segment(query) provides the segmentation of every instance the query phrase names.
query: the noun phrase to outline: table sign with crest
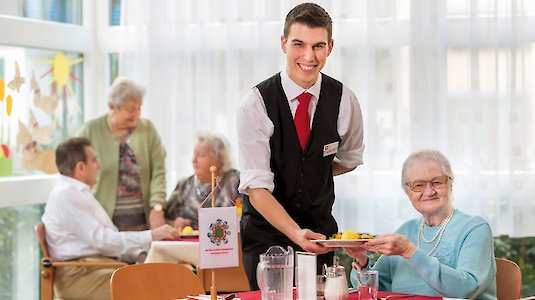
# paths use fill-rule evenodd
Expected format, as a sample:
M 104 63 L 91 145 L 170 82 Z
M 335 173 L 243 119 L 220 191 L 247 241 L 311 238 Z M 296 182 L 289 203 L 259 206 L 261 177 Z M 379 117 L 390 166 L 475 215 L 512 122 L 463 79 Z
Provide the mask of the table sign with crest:
M 239 266 L 238 232 L 238 224 L 237 211 L 235 207 L 215 207 L 215 191 L 222 192 L 224 197 L 229 198 L 232 203 L 235 203 L 219 186 L 215 174 L 217 171 L 217 167 L 211 165 L 210 170 L 212 174 L 211 179 L 211 192 L 201 204 L 198 212 L 199 228 L 199 244 L 200 262 L 198 267 L 201 269 L 212 269 L 212 284 L 210 290 L 210 300 L 217 300 L 217 289 L 215 281 L 215 273 L 217 268 L 232 267 Z M 211 197 L 211 208 L 205 208 L 201 206 Z
M 238 223 L 236 209 L 235 207 L 214 207 L 212 208 L 203 208 L 199 209 L 199 234 L 200 256 L 200 263 L 199 267 L 203 269 L 212 268 L 235 267 L 239 265 L 238 232 Z

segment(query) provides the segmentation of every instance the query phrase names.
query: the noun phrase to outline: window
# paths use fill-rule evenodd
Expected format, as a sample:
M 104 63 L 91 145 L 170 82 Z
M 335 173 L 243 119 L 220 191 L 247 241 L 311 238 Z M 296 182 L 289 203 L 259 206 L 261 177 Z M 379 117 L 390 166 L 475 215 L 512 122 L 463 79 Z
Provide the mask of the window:
M 116 26 L 120 25 L 121 17 L 120 19 L 121 11 L 121 1 L 119 0 L 110 0 L 110 17 L 109 24 L 112 26 Z
M 91 76 L 86 76 L 86 57 L 91 56 L 90 28 L 75 25 L 82 25 L 82 6 L 87 7 L 95 6 L 94 1 L 4 0 L 0 2 L 0 24 L 9 30 L 0 30 L 0 221 L 0 250 L 3 255 L 0 267 L 0 299 L 39 299 L 39 250 L 33 227 L 39 220 L 48 194 L 57 181 L 57 175 L 46 175 L 55 172 L 53 153 L 58 142 L 66 137 L 74 134 L 82 123 L 86 109 L 84 85 L 91 84 Z M 91 88 L 88 95 L 93 98 Z
M 3 0 L 0 6 L 0 14 L 24 17 L 34 19 L 81 25 L 82 23 L 82 0 L 7 0 Z
M 117 78 L 119 70 L 119 57 L 117 53 L 111 53 L 109 54 L 110 74 L 110 86 L 116 78 Z

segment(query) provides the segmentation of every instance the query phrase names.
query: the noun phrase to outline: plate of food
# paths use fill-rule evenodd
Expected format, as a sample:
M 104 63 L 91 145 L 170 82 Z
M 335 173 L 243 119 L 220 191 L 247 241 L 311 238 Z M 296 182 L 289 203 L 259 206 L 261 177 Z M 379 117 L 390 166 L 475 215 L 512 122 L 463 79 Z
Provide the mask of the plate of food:
M 185 226 L 179 233 L 181 237 L 197 237 L 199 236 L 199 232 L 198 230 L 194 230 L 191 226 Z
M 330 239 L 326 240 L 311 240 L 311 241 L 316 243 L 325 247 L 334 247 L 338 248 L 343 247 L 355 247 L 367 241 L 369 241 L 369 239 Z
M 314 242 L 325 247 L 334 247 L 338 248 L 343 247 L 354 247 L 359 245 L 374 238 L 373 235 L 366 233 L 358 233 L 347 229 L 344 233 L 339 232 L 332 235 L 329 239 L 325 240 L 311 240 Z

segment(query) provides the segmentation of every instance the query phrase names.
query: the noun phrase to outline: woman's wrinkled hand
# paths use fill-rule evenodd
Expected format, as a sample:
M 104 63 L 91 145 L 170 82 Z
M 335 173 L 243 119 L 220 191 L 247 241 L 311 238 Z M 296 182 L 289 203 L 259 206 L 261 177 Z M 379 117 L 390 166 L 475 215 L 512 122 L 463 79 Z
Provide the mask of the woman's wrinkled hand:
M 149 216 L 149 220 L 150 228 L 153 229 L 154 229 L 163 225 L 166 224 L 163 211 L 157 211 L 153 209 L 150 212 Z
M 366 249 L 362 246 L 364 245 L 358 245 L 360 246 L 352 247 L 344 247 L 343 249 L 347 255 L 348 255 L 351 257 L 356 259 L 360 257 L 366 256 Z
M 364 245 L 358 245 L 360 246 L 352 247 L 344 247 L 343 249 L 346 254 L 355 259 L 359 266 L 363 266 L 367 264 L 368 258 L 366 254 L 366 249 L 362 246 Z
M 396 255 L 401 256 L 407 259 L 410 259 L 416 249 L 416 247 L 406 236 L 395 233 L 389 233 L 378 236 L 362 245 L 366 250 L 371 251 L 389 256 Z

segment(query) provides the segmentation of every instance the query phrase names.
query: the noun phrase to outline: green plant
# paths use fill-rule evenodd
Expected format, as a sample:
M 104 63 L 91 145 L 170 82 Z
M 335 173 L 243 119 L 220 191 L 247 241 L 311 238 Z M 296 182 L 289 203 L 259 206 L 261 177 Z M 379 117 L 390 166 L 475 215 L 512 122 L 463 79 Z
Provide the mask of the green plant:
M 522 293 L 523 297 L 535 295 L 535 237 L 517 238 L 512 238 L 508 236 L 500 236 L 495 238 L 495 256 L 511 260 L 517 263 L 521 269 L 523 285 L 522 286 Z

